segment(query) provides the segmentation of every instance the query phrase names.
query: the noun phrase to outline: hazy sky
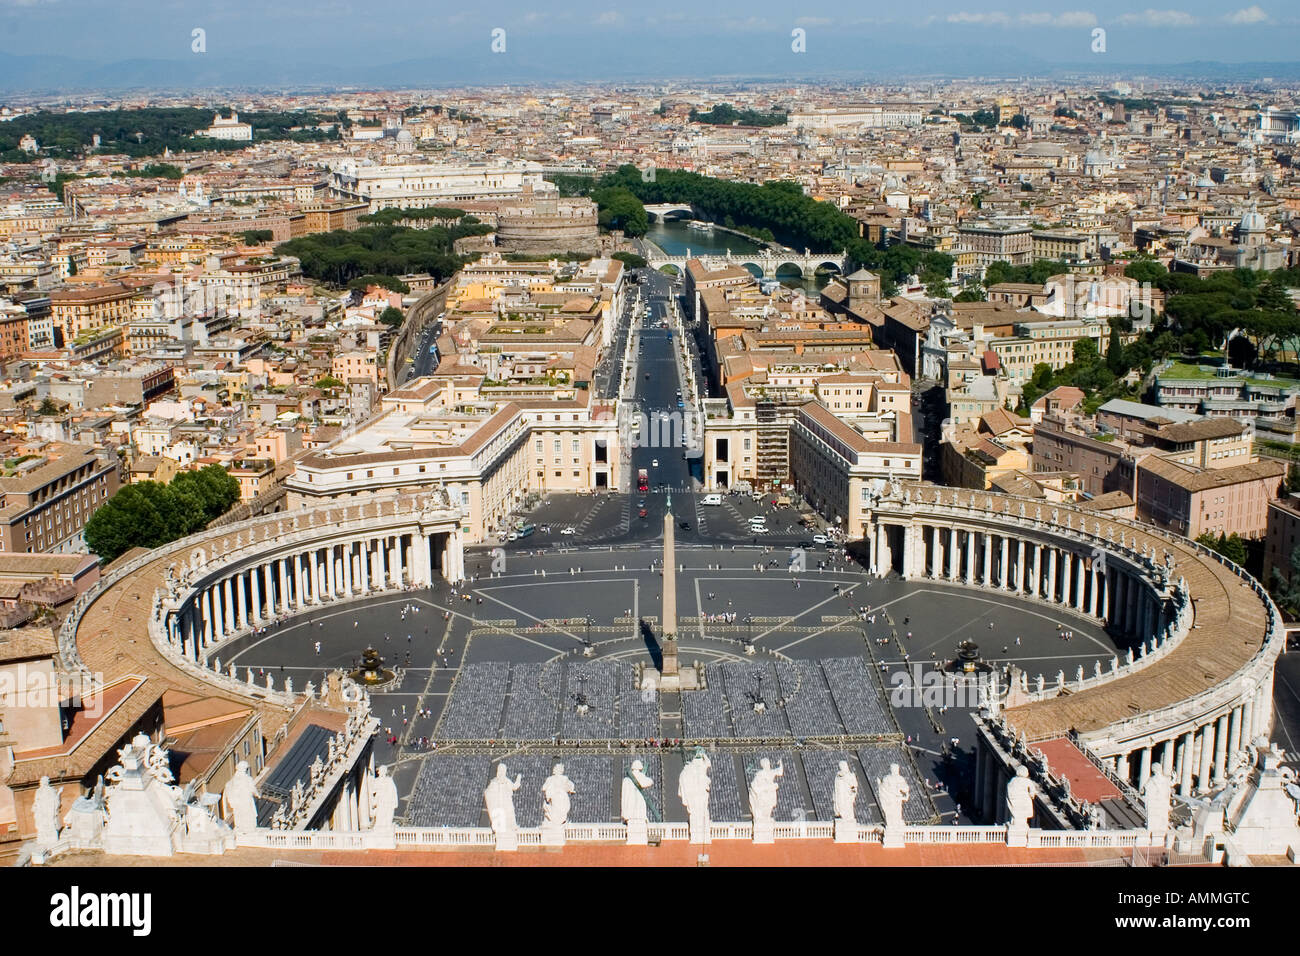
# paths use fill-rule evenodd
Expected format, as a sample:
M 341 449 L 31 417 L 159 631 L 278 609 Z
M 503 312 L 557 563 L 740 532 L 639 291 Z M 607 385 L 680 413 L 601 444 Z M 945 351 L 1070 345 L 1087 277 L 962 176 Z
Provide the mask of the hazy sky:
M 1083 64 L 1104 71 L 1108 64 L 1162 64 L 1195 61 L 1295 61 L 1300 37 L 1300 4 L 1199 0 L 1141 9 L 1120 0 L 1045 2 L 950 0 L 881 3 L 877 0 L 809 0 L 790 4 L 767 0 L 668 0 L 621 6 L 607 0 L 567 0 L 561 3 L 518 0 L 452 4 L 414 0 L 320 0 L 316 3 L 249 0 L 0 0 L 0 55 L 65 54 L 90 65 L 136 59 L 185 60 L 196 67 L 206 56 L 209 70 L 227 59 L 252 62 L 268 70 L 309 63 L 368 81 L 396 62 L 433 59 L 449 72 L 465 69 L 467 81 L 481 81 L 481 71 L 547 73 L 566 80 L 640 71 L 681 75 L 809 75 L 823 64 L 834 70 L 912 65 L 917 74 L 964 68 L 986 53 L 1004 69 L 1023 56 L 1029 73 L 1044 64 Z M 191 53 L 191 30 L 206 30 L 206 54 Z M 505 54 L 491 52 L 491 30 L 505 29 Z M 791 51 L 791 30 L 805 30 L 806 54 Z M 1092 51 L 1096 26 L 1106 30 L 1104 54 Z

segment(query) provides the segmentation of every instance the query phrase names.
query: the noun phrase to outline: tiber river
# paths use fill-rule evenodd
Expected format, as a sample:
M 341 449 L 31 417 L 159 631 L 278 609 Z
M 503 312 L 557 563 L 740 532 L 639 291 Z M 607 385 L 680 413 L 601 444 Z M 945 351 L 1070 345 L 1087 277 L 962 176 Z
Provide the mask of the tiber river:
M 719 230 L 703 230 L 690 228 L 685 220 L 671 220 L 667 222 L 657 220 L 650 223 L 645 238 L 657 245 L 670 255 L 685 255 L 688 249 L 694 255 L 724 255 L 729 248 L 734 255 L 757 252 L 760 247 L 758 243 L 735 233 Z M 796 277 L 782 278 L 782 284 L 791 288 L 803 288 L 808 291 L 817 291 L 825 285 L 827 276 L 815 277 L 810 275 L 800 279 Z

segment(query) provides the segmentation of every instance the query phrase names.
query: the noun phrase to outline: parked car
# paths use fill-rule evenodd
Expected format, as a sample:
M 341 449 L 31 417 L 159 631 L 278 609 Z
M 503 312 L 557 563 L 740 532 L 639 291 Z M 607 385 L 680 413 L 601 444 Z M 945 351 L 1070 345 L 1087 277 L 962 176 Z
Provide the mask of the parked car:
M 820 534 L 815 534 L 812 539 L 813 543 L 819 545 L 825 545 L 829 544 L 829 539 L 826 535 Z

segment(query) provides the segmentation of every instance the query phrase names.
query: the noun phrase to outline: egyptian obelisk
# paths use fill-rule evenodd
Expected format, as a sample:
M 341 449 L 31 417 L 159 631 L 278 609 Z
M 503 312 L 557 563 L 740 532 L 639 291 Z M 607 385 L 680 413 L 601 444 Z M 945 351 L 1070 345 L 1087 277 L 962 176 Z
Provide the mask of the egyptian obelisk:
M 679 682 L 677 647 L 677 633 L 675 535 L 670 492 L 667 499 L 667 509 L 664 521 L 664 547 L 662 585 L 662 611 L 660 641 L 662 658 L 661 673 L 662 680 L 661 687 L 666 690 L 677 690 Z

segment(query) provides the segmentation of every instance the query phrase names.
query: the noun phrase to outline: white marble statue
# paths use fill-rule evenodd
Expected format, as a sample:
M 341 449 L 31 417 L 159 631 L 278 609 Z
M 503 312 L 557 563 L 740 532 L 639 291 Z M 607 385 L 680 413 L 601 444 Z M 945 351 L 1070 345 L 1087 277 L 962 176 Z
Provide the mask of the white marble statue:
M 97 848 L 101 846 L 103 829 L 106 819 L 106 815 L 103 802 L 102 778 L 93 795 L 77 797 L 64 819 L 65 826 L 60 837 L 73 848 Z
M 910 787 L 905 778 L 901 775 L 899 765 L 895 763 L 890 765 L 890 773 L 877 781 L 876 789 L 878 801 L 885 822 L 884 846 L 889 847 L 901 847 L 903 843 L 903 829 L 905 825 L 903 813 L 903 806 L 910 797 Z
M 858 834 L 855 808 L 858 795 L 859 786 L 856 774 L 851 770 L 847 761 L 840 761 L 833 785 L 834 833 L 835 842 L 858 842 Z
M 507 769 L 504 763 L 498 763 L 496 775 L 488 785 L 484 792 L 484 799 L 492 829 L 496 836 L 496 849 L 506 851 L 517 849 L 518 843 L 517 825 L 513 799 L 514 792 L 518 790 L 522 783 L 522 775 L 518 773 L 513 781 L 509 779 Z
M 648 841 L 648 828 L 649 792 L 654 780 L 644 773 L 644 766 L 642 761 L 638 759 L 633 761 L 622 781 L 621 790 L 621 817 L 628 827 L 628 845 L 646 845 Z
M 750 783 L 748 795 L 752 814 L 754 842 L 773 842 L 773 818 L 777 803 L 779 785 L 777 779 L 784 776 L 783 762 L 779 762 L 776 768 L 772 767 L 770 759 L 766 757 L 760 759 L 760 765 Z
M 678 795 L 688 813 L 690 834 L 690 843 L 695 844 L 711 844 L 709 809 L 710 779 L 711 761 L 702 748 L 696 748 L 693 758 L 683 768 L 679 778 Z
M 1144 800 L 1147 828 L 1155 839 L 1162 841 L 1168 832 L 1171 802 L 1171 781 L 1165 774 L 1162 764 L 1155 763 L 1143 784 L 1141 792 Z
M 1029 777 L 1028 767 L 1021 765 L 1017 767 L 1016 774 L 1006 785 L 1006 812 L 1009 829 L 1020 831 L 1027 830 L 1034 812 L 1034 799 L 1038 791 L 1036 784 Z
M 396 812 L 399 798 L 397 788 L 387 766 L 381 766 L 370 782 L 370 815 L 373 830 L 386 832 L 394 830 L 394 816 Z
M 58 841 L 60 825 L 60 807 L 63 788 L 53 789 L 48 776 L 42 776 L 33 800 L 32 809 L 36 830 L 36 843 L 38 847 L 47 848 L 54 846 Z
M 233 827 L 238 833 L 257 829 L 257 813 L 255 799 L 258 795 L 247 761 L 240 761 L 237 765 L 234 773 L 223 789 L 222 796 L 227 810 L 231 818 Z
M 542 844 L 548 846 L 565 845 L 564 827 L 567 822 L 571 806 L 571 796 L 575 791 L 574 783 L 565 775 L 564 764 L 556 763 L 551 774 L 544 782 L 541 789 L 544 800 L 542 830 Z

